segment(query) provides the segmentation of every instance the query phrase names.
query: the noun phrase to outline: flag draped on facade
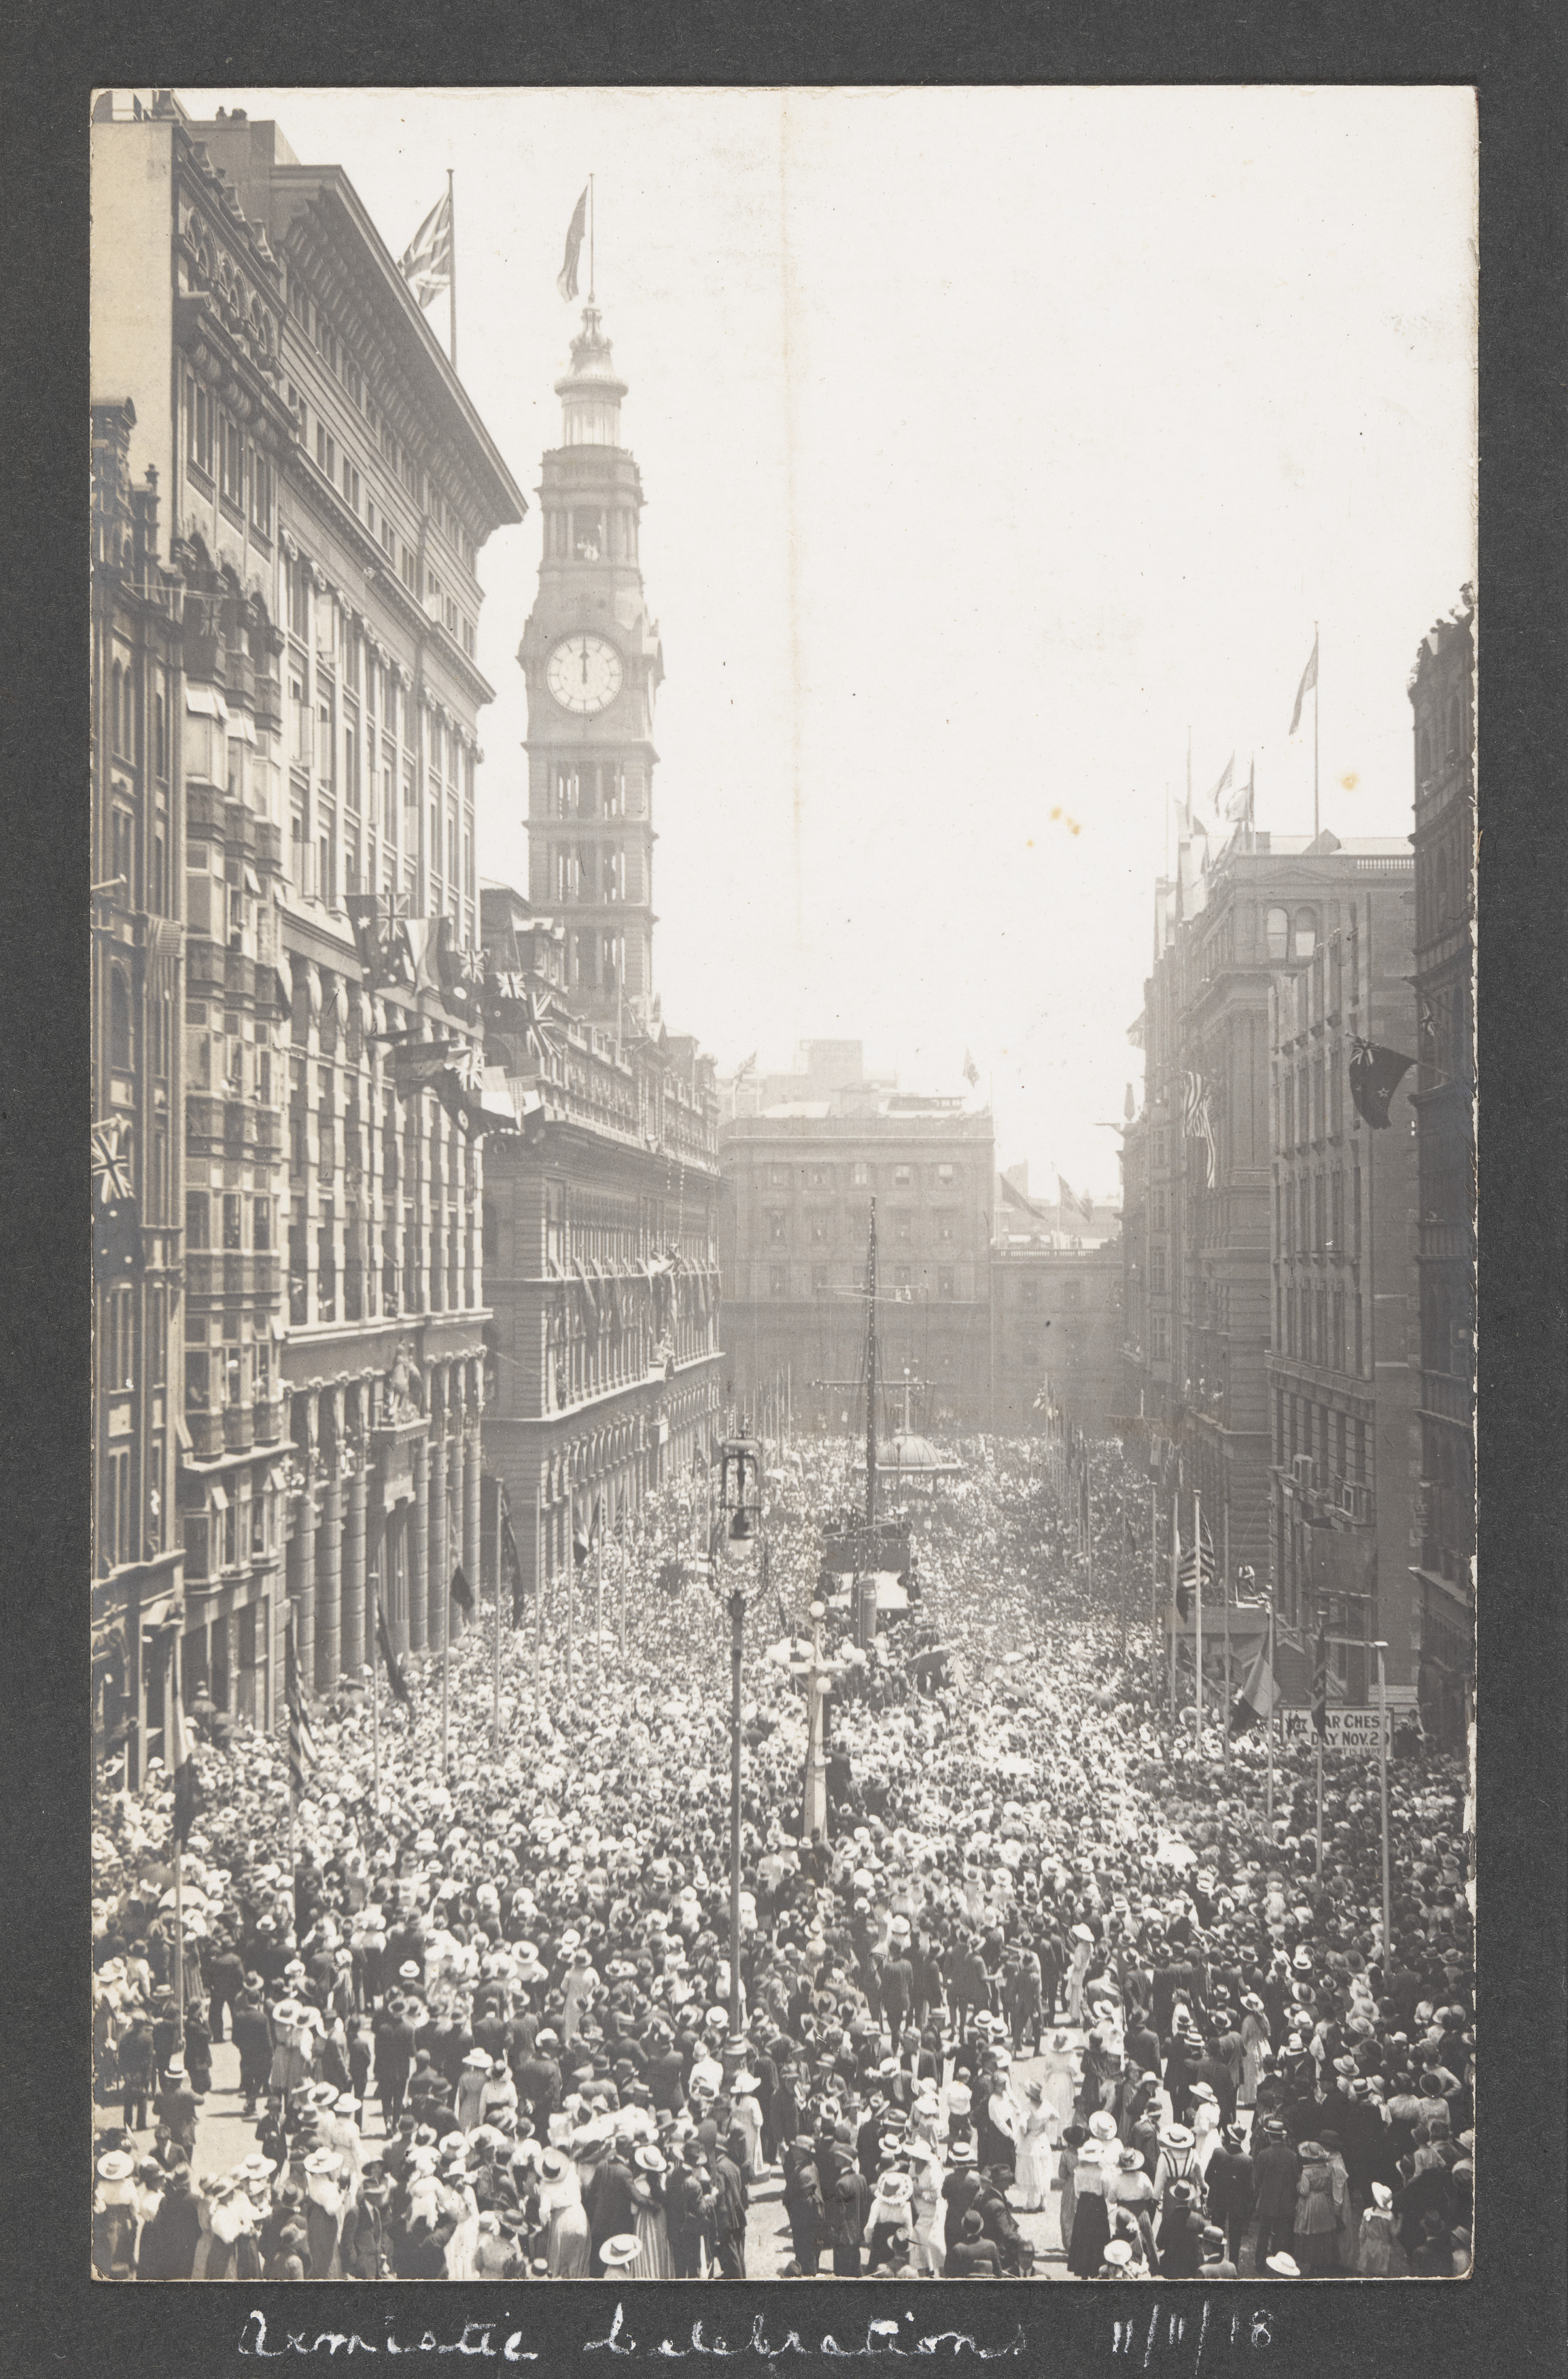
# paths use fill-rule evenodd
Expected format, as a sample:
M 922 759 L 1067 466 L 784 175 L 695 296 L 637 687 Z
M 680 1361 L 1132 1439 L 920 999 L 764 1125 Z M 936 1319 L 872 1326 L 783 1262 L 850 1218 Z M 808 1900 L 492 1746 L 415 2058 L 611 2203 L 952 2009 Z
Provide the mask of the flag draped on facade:
M 285 1703 L 288 1731 L 289 1793 L 296 1805 L 304 1795 L 307 1776 L 316 1761 L 316 1747 L 298 1673 L 296 1608 L 291 1602 L 288 1608 L 285 1633 Z
M 451 287 L 452 272 L 452 221 L 450 187 L 421 224 L 400 260 L 400 268 L 422 310 L 428 308 L 437 295 Z
M 564 301 L 570 302 L 578 296 L 578 260 L 585 230 L 588 190 L 585 185 L 573 213 L 567 233 L 562 268 L 557 277 L 557 290 Z
M 1305 696 L 1308 692 L 1315 689 L 1318 683 L 1319 641 L 1315 634 L 1313 647 L 1301 677 L 1295 702 L 1289 731 L 1293 736 L 1298 729 Z

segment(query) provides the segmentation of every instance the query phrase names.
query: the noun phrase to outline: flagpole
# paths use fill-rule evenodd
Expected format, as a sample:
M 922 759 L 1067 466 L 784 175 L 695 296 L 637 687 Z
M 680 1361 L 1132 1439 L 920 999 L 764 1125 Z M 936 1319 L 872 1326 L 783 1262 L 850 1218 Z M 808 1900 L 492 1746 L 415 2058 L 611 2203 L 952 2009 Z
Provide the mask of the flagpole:
M 449 193 L 448 199 L 449 228 L 449 358 L 455 371 L 456 362 L 456 300 L 454 177 L 452 169 L 448 168 Z
M 1179 1612 L 1178 1588 L 1179 1581 L 1179 1485 L 1173 1492 L 1171 1565 L 1170 1711 L 1174 1735 L 1177 1721 L 1177 1683 L 1176 1634 Z
M 1268 1637 L 1271 1705 L 1266 1716 L 1267 1751 L 1266 1776 L 1266 1821 L 1272 1837 L 1274 1794 L 1274 1702 L 1277 1697 L 1275 1680 L 1275 1612 L 1272 1587 L 1268 1608 Z
M 1313 683 L 1314 706 L 1314 841 L 1318 837 L 1320 830 L 1319 771 L 1319 715 L 1321 668 L 1321 658 L 1319 648 L 1319 622 L 1314 622 L 1314 668 Z
M 373 1754 L 373 1826 L 380 1828 L 380 1774 L 379 1728 L 379 1665 L 380 1656 L 379 1573 L 372 1566 L 368 1580 L 370 1606 L 370 1652 L 369 1673 L 371 1703 Z
M 595 1680 L 602 1682 L 603 1655 L 602 1647 L 603 1610 L 603 1564 L 604 1532 L 601 1512 L 601 1523 L 596 1540 L 596 1613 L 595 1635 Z
M 1158 1586 L 1158 1487 L 1152 1477 L 1150 1481 L 1151 1544 L 1151 1604 L 1152 1650 L 1157 1676 L 1158 1651 L 1158 1620 L 1157 1606 Z
M 496 1522 L 494 1582 L 496 1598 L 493 1661 L 492 1717 L 492 1756 L 499 1756 L 501 1738 L 501 1587 L 502 1492 L 501 1477 L 498 1472 L 496 1482 Z
M 1379 1749 L 1381 1850 L 1381 1960 L 1385 1991 L 1392 1970 L 1391 1903 L 1391 1859 L 1388 1779 L 1388 1715 L 1386 1685 L 1385 1643 L 1379 1641 L 1375 1646 L 1378 1670 Z
M 1314 1673 L 1314 1705 L 1320 1679 L 1323 1695 L 1321 1720 L 1315 1707 L 1315 1773 L 1316 1795 L 1315 1880 L 1321 1881 L 1323 1852 L 1323 1745 L 1326 1733 L 1327 1699 L 1326 1603 L 1320 1601 L 1318 1616 L 1319 1636 Z
M 589 189 L 590 304 L 596 301 L 596 250 L 595 247 L 596 224 L 595 175 L 590 172 Z
M 623 1664 L 626 1657 L 627 1620 L 627 1574 L 630 1556 L 629 1550 L 629 1515 L 623 1503 L 621 1518 L 621 1552 L 619 1595 L 619 1632 L 621 1658 Z
M 175 1989 L 176 2049 L 184 2055 L 185 1942 L 183 1911 L 183 1840 L 179 1832 L 180 1801 L 177 1764 L 169 1762 L 175 1784 L 175 1794 L 173 1830 L 175 1860 Z M 171 1671 L 175 1681 L 174 1707 L 179 1717 L 179 1740 L 177 1745 L 169 1741 L 173 1730 L 165 1725 L 165 1750 L 186 1751 L 179 1636 L 176 1633 L 172 1641 Z
M 1203 1687 L 1201 1671 L 1202 1647 L 1202 1565 L 1200 1493 L 1195 1485 L 1194 1494 L 1195 1640 L 1195 1750 L 1201 1757 Z
M 440 1730 L 442 1780 L 450 1776 L 449 1735 L 451 1612 L 451 1591 L 450 1581 L 442 1616 Z
M 537 1490 L 535 1626 L 533 1658 L 533 1697 L 536 1721 L 542 1711 L 541 1679 L 543 1605 L 549 1562 L 548 1539 L 543 1524 L 542 1486 Z
M 1230 1507 L 1228 1491 L 1224 1494 L 1223 1508 L 1223 1569 L 1222 1583 L 1224 1642 L 1224 1690 L 1222 1763 L 1224 1774 L 1228 1783 L 1231 1735 L 1231 1648 L 1230 1627 Z

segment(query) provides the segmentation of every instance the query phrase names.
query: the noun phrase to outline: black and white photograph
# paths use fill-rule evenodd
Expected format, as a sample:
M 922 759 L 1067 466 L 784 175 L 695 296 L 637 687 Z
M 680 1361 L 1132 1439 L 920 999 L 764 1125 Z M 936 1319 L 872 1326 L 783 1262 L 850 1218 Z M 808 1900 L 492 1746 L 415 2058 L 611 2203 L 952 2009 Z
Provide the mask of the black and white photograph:
M 943 2280 L 1244 2283 L 1465 2279 L 1483 2266 L 1476 2170 L 1478 131 L 1468 86 L 83 88 L 90 146 L 90 549 L 91 1450 L 90 2223 L 54 2250 L 106 2284 L 304 2282 L 555 2282 L 722 2281 Z

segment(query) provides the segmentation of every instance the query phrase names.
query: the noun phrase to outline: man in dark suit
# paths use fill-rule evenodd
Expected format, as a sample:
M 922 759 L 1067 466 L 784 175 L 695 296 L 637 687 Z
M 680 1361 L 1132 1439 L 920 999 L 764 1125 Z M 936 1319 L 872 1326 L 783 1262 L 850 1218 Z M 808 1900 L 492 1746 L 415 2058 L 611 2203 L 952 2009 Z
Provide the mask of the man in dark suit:
M 1253 2160 L 1248 2154 L 1240 2131 L 1230 2126 L 1222 2131 L 1220 2145 L 1212 2155 L 1206 2173 L 1209 2219 L 1224 2231 L 1228 2259 L 1239 2269 L 1240 2244 L 1252 2217 L 1255 2195 Z
M 834 2176 L 831 2194 L 825 2198 L 825 2225 L 833 2253 L 833 2268 L 836 2276 L 855 2276 L 861 2272 L 865 2223 L 873 2189 L 846 2149 L 839 2145 L 833 2154 Z

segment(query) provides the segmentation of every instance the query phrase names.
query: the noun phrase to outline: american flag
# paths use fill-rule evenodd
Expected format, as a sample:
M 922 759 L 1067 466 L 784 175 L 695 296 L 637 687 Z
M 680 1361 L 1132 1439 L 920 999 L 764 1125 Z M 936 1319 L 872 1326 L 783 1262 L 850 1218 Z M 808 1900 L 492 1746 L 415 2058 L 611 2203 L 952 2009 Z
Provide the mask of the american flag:
M 298 1676 L 295 1605 L 289 1604 L 285 1634 L 285 1698 L 288 1724 L 289 1790 L 291 1800 L 296 1805 L 304 1795 L 306 1774 L 316 1763 L 317 1755 L 314 1738 Z

